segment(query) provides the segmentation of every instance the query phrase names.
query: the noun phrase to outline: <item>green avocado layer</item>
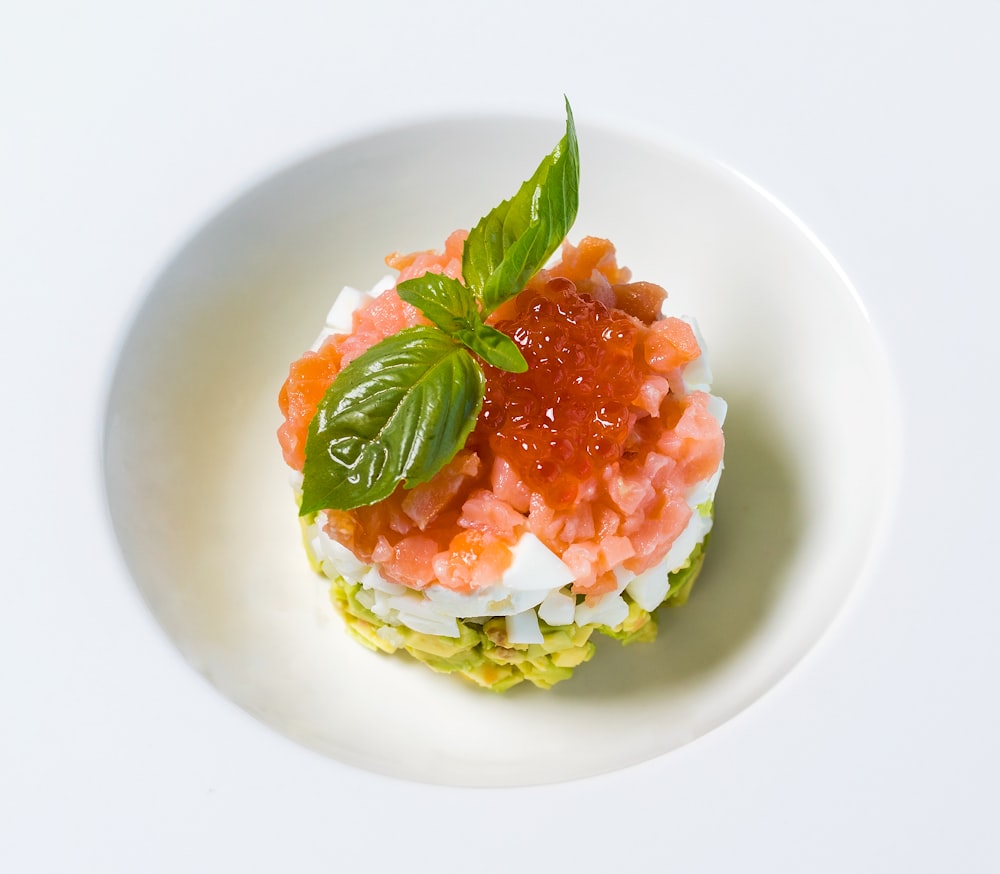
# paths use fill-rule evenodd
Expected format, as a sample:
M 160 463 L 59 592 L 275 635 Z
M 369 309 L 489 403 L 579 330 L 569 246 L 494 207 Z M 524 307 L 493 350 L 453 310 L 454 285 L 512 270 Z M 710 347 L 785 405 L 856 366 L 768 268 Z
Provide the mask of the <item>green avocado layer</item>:
M 459 637 L 447 637 L 421 633 L 402 626 L 388 625 L 359 602 L 357 596 L 362 586 L 339 577 L 332 581 L 330 598 L 344 617 L 349 631 L 357 640 L 370 649 L 389 654 L 402 650 L 437 672 L 458 674 L 490 690 L 500 692 L 526 680 L 538 687 L 547 689 L 571 676 L 575 667 L 590 659 L 596 649 L 591 639 L 594 631 L 618 640 L 623 644 L 653 641 L 657 633 L 656 618 L 624 594 L 630 609 L 625 620 L 617 626 L 572 624 L 553 627 L 539 619 L 543 644 L 517 644 L 507 641 L 505 617 L 496 617 L 485 620 L 458 620 Z M 708 536 L 695 548 L 684 565 L 670 574 L 670 587 L 662 604 L 675 607 L 684 604 L 701 569 L 708 540 Z

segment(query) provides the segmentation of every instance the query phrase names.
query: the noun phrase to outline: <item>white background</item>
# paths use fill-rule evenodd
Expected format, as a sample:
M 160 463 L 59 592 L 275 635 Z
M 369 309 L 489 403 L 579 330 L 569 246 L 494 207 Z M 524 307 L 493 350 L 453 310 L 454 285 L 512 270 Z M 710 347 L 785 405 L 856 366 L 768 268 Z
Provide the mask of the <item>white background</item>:
M 992 832 L 1000 802 L 997 525 L 996 321 L 998 316 L 1000 7 L 993 3 L 645 3 L 301 2 L 276 3 L 8 3 L 0 13 L 0 275 L 5 468 L 2 493 L 5 567 L 0 612 L 0 867 L 4 871 L 311 871 L 468 866 L 484 871 L 541 870 L 543 862 L 581 871 L 623 864 L 636 871 L 990 871 L 1000 866 L 1000 848 Z M 124 574 L 106 522 L 98 459 L 103 397 L 118 345 L 144 290 L 180 243 L 223 203 L 273 170 L 355 133 L 443 112 L 505 110 L 558 117 L 567 92 L 579 120 L 662 134 L 733 165 L 788 205 L 827 245 L 854 281 L 891 358 L 904 416 L 903 480 L 884 542 L 849 608 L 804 663 L 765 698 L 718 731 L 660 760 L 608 777 L 537 789 L 461 791 L 391 781 L 341 766 L 278 738 L 219 695 L 180 659 Z

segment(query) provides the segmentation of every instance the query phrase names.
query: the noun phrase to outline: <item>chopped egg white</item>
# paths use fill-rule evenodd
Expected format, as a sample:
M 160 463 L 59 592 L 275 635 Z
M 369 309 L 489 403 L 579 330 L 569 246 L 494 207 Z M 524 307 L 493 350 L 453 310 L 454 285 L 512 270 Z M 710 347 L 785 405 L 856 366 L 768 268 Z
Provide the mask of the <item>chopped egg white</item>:
M 693 508 L 697 508 L 705 502 L 713 499 L 719 483 L 724 465 L 720 463 L 714 474 L 709 478 L 698 483 L 687 493 L 686 500 L 689 506 Z
M 548 593 L 538 607 L 538 614 L 541 619 L 550 625 L 554 626 L 567 625 L 573 623 L 575 617 L 576 597 L 565 589 L 557 589 Z
M 345 547 L 330 538 L 325 532 L 326 514 L 321 512 L 309 527 L 306 538 L 310 549 L 318 560 L 325 575 L 332 578 L 340 576 L 354 583 L 360 583 L 365 596 L 361 603 L 384 621 L 393 625 L 405 625 L 413 630 L 451 637 L 460 636 L 455 620 L 487 616 L 512 616 L 531 612 L 537 629 L 537 614 L 533 611 L 546 597 L 568 585 L 574 578 L 572 571 L 533 534 L 525 533 L 512 549 L 513 561 L 497 583 L 470 593 L 457 592 L 435 583 L 418 591 L 384 579 L 377 565 L 364 565 Z M 528 619 L 521 617 L 508 632 L 509 639 L 516 643 L 536 642 Z M 576 598 L 567 594 L 564 598 L 569 605 L 570 622 Z
M 543 589 L 547 592 L 555 589 L 559 589 L 573 581 L 574 573 L 532 533 L 528 532 L 521 537 L 513 551 L 513 560 L 503 576 L 504 586 L 515 591 L 530 591 Z
M 543 644 L 543 636 L 538 623 L 538 617 L 533 609 L 529 609 L 506 617 L 506 623 L 507 637 L 510 642 L 525 644 Z
M 709 412 L 717 421 L 721 428 L 724 424 L 728 409 L 728 403 L 722 398 L 711 394 L 707 407 Z
M 624 599 L 617 593 L 607 593 L 592 604 L 582 601 L 576 606 L 574 619 L 577 625 L 596 624 L 613 627 L 622 623 L 628 615 L 628 606 Z

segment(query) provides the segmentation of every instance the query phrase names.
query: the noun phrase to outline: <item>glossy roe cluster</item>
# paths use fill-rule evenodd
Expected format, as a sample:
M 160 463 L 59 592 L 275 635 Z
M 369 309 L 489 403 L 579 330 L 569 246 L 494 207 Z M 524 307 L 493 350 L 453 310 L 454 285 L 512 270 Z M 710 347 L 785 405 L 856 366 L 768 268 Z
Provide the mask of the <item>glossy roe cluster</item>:
M 495 325 L 517 343 L 528 363 L 527 372 L 517 374 L 485 366 L 487 388 L 478 426 L 480 439 L 487 438 L 494 453 L 507 459 L 534 491 L 541 493 L 552 508 L 569 507 L 576 500 L 581 482 L 591 479 L 596 466 L 605 466 L 620 459 L 631 427 L 629 406 L 639 392 L 643 374 L 636 364 L 637 322 L 627 315 L 579 292 L 571 280 L 557 277 L 517 298 L 517 314 Z

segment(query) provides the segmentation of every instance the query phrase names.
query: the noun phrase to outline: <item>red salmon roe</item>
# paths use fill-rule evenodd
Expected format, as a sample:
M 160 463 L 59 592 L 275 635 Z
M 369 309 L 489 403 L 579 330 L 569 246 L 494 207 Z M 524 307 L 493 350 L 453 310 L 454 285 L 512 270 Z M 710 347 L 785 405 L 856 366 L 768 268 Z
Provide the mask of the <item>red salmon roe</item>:
M 620 458 L 632 424 L 629 406 L 639 393 L 644 365 L 636 366 L 637 323 L 627 315 L 578 292 L 573 281 L 555 277 L 539 287 L 530 288 L 518 298 L 516 315 L 495 325 L 515 341 L 528 363 L 528 371 L 518 374 L 486 366 L 486 394 L 477 429 L 479 439 L 486 439 L 496 455 L 506 458 L 524 480 L 554 508 L 566 508 L 576 502 L 581 481 L 591 480 L 595 466 L 604 467 Z

